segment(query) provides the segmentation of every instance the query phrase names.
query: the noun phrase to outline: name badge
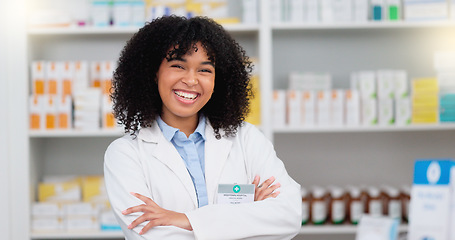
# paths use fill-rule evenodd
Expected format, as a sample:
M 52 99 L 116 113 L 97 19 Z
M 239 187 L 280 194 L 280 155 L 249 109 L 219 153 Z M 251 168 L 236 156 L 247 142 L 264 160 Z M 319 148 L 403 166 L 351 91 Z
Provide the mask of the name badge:
M 254 202 L 254 194 L 255 188 L 254 184 L 219 184 L 218 191 L 218 204 L 236 204 Z

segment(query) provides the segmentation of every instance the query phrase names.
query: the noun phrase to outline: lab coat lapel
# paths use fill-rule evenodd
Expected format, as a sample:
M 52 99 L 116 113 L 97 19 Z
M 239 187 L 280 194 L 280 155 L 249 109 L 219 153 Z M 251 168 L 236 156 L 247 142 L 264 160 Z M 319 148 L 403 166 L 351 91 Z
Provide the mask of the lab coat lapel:
M 193 201 L 195 208 L 199 207 L 194 186 L 191 178 L 185 165 L 183 160 L 171 142 L 167 141 L 164 137 L 161 131 L 156 123 L 151 128 L 152 133 L 150 135 L 152 142 L 156 142 L 157 145 L 155 151 L 153 151 L 154 157 L 170 168 L 180 180 L 186 189 L 188 193 Z
M 214 203 L 216 192 L 219 182 L 220 175 L 226 161 L 229 155 L 232 145 L 232 141 L 224 137 L 220 139 L 216 139 L 213 129 L 210 124 L 207 124 L 205 134 L 206 132 L 205 153 L 205 177 L 209 203 Z

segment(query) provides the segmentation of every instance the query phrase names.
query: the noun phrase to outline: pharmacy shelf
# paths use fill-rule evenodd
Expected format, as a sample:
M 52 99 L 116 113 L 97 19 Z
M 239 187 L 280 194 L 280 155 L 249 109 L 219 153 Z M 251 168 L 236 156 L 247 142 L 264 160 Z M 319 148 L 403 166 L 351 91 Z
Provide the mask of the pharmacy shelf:
M 346 224 L 344 225 L 308 225 L 302 226 L 301 231 L 300 229 L 299 235 L 321 234 L 355 234 L 357 230 L 357 225 L 350 225 Z M 398 231 L 401 232 L 407 232 L 408 230 L 408 225 L 404 224 L 403 224 L 399 226 Z
M 275 127 L 273 131 L 275 133 L 326 133 L 343 132 L 347 133 L 352 132 L 393 132 L 416 131 L 438 131 L 455 130 L 455 123 L 445 124 L 425 124 L 402 126 L 343 126 L 335 127 L 329 126 L 325 127 L 321 126 L 305 127 Z
M 125 237 L 121 231 L 83 231 L 71 232 L 67 232 L 61 231 L 63 232 L 32 232 L 31 235 L 31 239 L 37 240 L 42 239 L 42 240 L 47 239 L 111 239 L 115 238 L 122 239 Z
M 114 130 L 103 130 L 99 129 L 101 130 L 29 130 L 29 137 L 34 138 L 45 138 L 68 137 L 119 137 L 123 135 L 125 135 L 124 134 L 123 130 L 116 129 Z
M 97 35 L 120 34 L 132 34 L 136 33 L 139 29 L 139 27 L 129 26 L 131 27 L 114 27 L 116 26 L 108 27 L 83 27 L 71 26 L 69 27 L 48 27 L 32 28 L 28 29 L 28 34 L 33 36 L 34 35 Z M 251 32 L 258 32 L 259 28 L 259 24 L 227 24 L 222 26 L 230 32 L 234 33 Z
M 398 28 L 396 29 L 415 28 L 426 28 L 449 27 L 455 27 L 455 21 L 436 21 L 414 22 L 401 21 L 389 22 L 383 21 L 385 22 L 368 22 L 358 23 L 354 22 L 340 23 L 291 23 L 289 22 L 275 23 L 271 25 L 272 30 L 291 30 L 330 29 L 391 29 Z

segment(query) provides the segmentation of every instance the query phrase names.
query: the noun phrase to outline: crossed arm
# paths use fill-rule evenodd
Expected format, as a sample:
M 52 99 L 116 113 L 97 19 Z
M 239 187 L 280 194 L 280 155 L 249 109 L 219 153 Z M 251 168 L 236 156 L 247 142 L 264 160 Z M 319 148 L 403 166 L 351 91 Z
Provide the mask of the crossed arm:
M 130 193 L 134 196 L 144 202 L 144 204 L 139 205 L 128 208 L 121 213 L 125 215 L 138 212 L 142 212 L 143 214 L 133 221 L 128 227 L 128 229 L 132 229 L 145 221 L 149 221 L 138 234 L 143 234 L 156 226 L 175 226 L 189 231 L 193 230 L 189 220 L 185 214 L 169 210 L 162 208 L 151 199 L 138 193 Z M 260 185 L 260 177 L 257 175 L 252 183 L 255 185 L 255 192 L 254 201 L 261 201 L 270 198 L 275 198 L 280 192 L 276 190 L 280 187 L 280 183 L 273 184 L 276 179 L 273 177 L 269 178 Z

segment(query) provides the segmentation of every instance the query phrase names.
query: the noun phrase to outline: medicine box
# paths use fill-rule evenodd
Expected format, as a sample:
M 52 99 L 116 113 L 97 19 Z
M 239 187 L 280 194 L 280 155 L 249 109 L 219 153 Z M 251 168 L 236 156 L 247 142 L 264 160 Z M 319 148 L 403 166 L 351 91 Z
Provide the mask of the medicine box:
M 32 84 L 32 94 L 39 95 L 41 95 L 45 93 L 45 81 L 46 77 L 45 72 L 46 62 L 42 61 L 33 61 L 32 64 L 31 68 L 32 68 L 31 72 Z
M 302 99 L 301 95 L 301 91 L 292 90 L 288 90 L 287 93 L 286 115 L 286 117 L 288 126 L 300 126 L 301 122 L 301 114 L 302 116 L 301 109 Z
M 273 92 L 272 107 L 272 123 L 274 127 L 284 127 L 286 124 L 286 91 L 284 90 L 274 90 Z
M 331 96 L 330 121 L 330 125 L 333 126 L 340 126 L 344 125 L 345 111 L 344 112 L 345 100 L 345 96 L 344 98 L 345 93 L 344 90 L 339 89 L 335 89 L 331 91 Z
M 395 124 L 399 126 L 402 126 L 411 124 L 411 116 L 412 112 L 411 105 L 411 101 L 409 97 L 402 97 L 404 98 L 399 98 L 395 99 Z
M 358 90 L 354 90 L 350 89 L 352 90 L 346 90 L 345 95 L 345 124 L 349 126 L 356 126 L 360 125 L 360 95 Z
M 321 91 L 317 91 L 317 100 L 316 104 L 317 108 L 316 109 L 317 115 L 316 120 L 317 118 L 317 125 L 322 126 L 329 126 L 331 122 L 330 120 L 331 112 L 331 99 L 332 101 L 331 94 L 331 90 L 325 90 Z
M 383 126 L 387 126 L 392 125 L 395 123 L 395 119 L 394 114 L 395 116 L 394 105 L 394 99 L 390 98 L 380 98 L 382 99 L 378 99 L 378 121 L 379 125 Z
M 301 122 L 303 126 L 314 126 L 316 121 L 316 92 L 314 91 L 303 91 L 301 95 L 302 99 L 301 98 L 302 104 L 302 111 L 301 109 L 302 117 Z
M 44 109 L 45 99 L 44 95 L 43 95 L 34 94 L 30 96 L 29 101 L 29 115 L 30 119 L 29 121 L 30 125 L 30 129 L 37 130 L 42 130 L 44 129 L 45 119 Z
M 38 198 L 39 202 L 50 202 L 81 201 L 81 190 L 80 179 L 76 177 L 68 176 L 46 176 L 43 180 L 38 186 Z
M 377 92 L 378 98 L 382 99 L 387 98 L 394 98 L 395 84 L 395 72 L 392 70 L 378 70 L 377 73 Z
M 361 115 L 362 125 L 368 126 L 377 125 L 378 120 L 377 114 L 378 116 L 377 109 L 377 99 L 373 98 L 363 98 L 361 101 Z
M 375 98 L 377 97 L 376 78 L 376 73 L 373 71 L 362 71 L 357 73 L 357 80 L 361 96 L 362 99 L 371 98 Z
M 406 21 L 441 20 L 447 20 L 449 12 L 448 0 L 429 0 L 425 1 L 419 0 L 403 0 L 404 8 L 404 16 Z
M 452 159 L 424 159 L 422 160 L 417 160 L 414 165 L 414 176 L 411 195 L 409 222 L 409 229 L 408 240 L 415 240 L 427 239 L 438 240 L 446 240 L 453 239 L 455 228 L 455 222 L 451 220 L 455 217 L 454 212 L 455 202 L 454 193 L 455 187 L 454 178 L 455 174 L 454 163 Z

